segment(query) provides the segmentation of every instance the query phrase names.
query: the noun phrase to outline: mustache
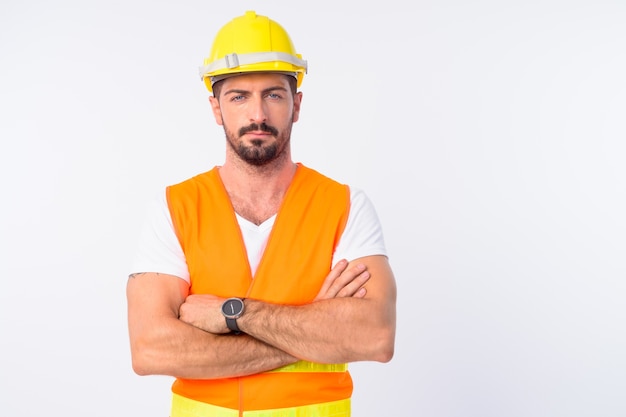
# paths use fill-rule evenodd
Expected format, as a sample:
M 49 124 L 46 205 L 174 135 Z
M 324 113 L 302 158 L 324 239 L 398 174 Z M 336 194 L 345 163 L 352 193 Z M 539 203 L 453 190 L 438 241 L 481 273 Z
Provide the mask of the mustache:
M 249 126 L 243 127 L 239 130 L 239 135 L 242 136 L 247 133 L 253 131 L 261 131 L 265 132 L 270 133 L 275 136 L 278 136 L 278 130 L 272 126 L 268 125 L 265 123 L 258 124 L 254 123 L 250 125 Z

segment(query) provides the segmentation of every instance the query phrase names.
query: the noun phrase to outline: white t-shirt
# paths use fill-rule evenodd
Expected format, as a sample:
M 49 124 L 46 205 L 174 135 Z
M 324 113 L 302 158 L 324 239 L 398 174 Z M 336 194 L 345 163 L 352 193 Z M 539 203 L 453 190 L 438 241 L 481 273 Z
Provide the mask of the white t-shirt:
M 138 247 L 130 273 L 155 272 L 173 275 L 190 282 L 190 276 L 184 253 L 175 232 L 167 203 L 165 192 L 161 192 L 150 204 L 142 230 L 139 237 Z M 351 206 L 345 230 L 333 255 L 332 265 L 342 259 L 352 260 L 361 257 L 375 255 L 387 255 L 382 230 L 376 211 L 370 200 L 362 190 L 351 188 Z M 275 215 L 258 226 L 237 215 L 237 219 L 243 236 L 251 269 L 254 274 L 262 256 L 275 220 Z

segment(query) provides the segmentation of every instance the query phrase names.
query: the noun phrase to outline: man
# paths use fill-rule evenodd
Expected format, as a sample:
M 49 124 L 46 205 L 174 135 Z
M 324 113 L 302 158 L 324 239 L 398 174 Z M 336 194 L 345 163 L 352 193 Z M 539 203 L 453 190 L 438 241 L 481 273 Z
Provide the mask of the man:
M 217 34 L 210 57 L 206 59 L 200 73 L 212 95 L 209 99 L 216 122 L 224 128 L 227 144 L 224 164 L 169 188 L 156 203 L 141 238 L 137 257 L 127 285 L 128 318 L 133 368 L 140 375 L 158 374 L 174 376 L 171 417 L 228 416 L 349 416 L 353 384 L 346 363 L 356 361 L 390 361 L 394 353 L 396 286 L 386 255 L 381 228 L 374 209 L 363 192 L 341 184 L 291 159 L 290 140 L 292 125 L 299 117 L 303 93 L 298 91 L 307 65 L 296 52 L 288 35 L 277 22 L 250 11 L 226 24 Z

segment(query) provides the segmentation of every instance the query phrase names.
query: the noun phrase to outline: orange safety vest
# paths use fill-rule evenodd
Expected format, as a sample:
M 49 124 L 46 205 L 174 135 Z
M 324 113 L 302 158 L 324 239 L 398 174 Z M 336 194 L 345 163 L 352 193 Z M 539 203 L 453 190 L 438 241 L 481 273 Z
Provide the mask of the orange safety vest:
M 253 279 L 239 225 L 217 167 L 167 189 L 167 199 L 175 231 L 185 254 L 190 274 L 190 293 L 256 299 L 279 304 L 300 305 L 312 302 L 331 268 L 333 254 L 345 227 L 350 207 L 349 188 L 299 163 L 297 170 L 278 212 L 265 250 Z M 177 378 L 172 387 L 174 397 L 171 417 L 214 416 L 224 417 L 241 415 L 250 417 L 299 416 L 349 416 L 353 383 L 346 364 L 318 364 L 301 361 L 272 371 L 243 377 L 209 380 L 196 380 Z

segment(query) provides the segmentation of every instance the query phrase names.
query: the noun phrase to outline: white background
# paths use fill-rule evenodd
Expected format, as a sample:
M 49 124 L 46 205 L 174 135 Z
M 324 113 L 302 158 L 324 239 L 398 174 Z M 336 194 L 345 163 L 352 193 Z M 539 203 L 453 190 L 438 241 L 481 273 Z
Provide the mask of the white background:
M 126 324 L 125 282 L 146 202 L 163 187 L 222 163 L 224 135 L 210 116 L 206 90 L 196 74 L 219 26 L 250 8 L 283 24 L 311 68 L 302 85 L 304 96 L 301 120 L 293 127 L 294 158 L 337 179 L 365 189 L 378 209 L 399 288 L 397 350 L 390 364 L 360 363 L 350 365 L 356 382 L 353 416 L 502 417 L 533 416 L 626 416 L 626 217 L 626 3 L 619 1 L 458 1 L 313 2 L 122 1 L 1 1 L 0 6 L 0 326 L 0 414 L 8 416 L 168 416 L 170 377 L 138 377 L 131 371 Z

